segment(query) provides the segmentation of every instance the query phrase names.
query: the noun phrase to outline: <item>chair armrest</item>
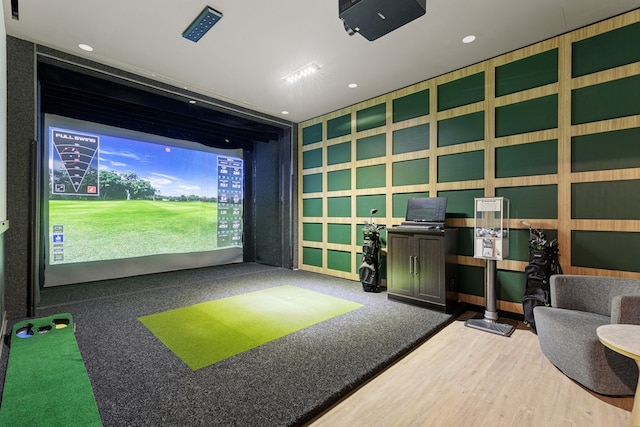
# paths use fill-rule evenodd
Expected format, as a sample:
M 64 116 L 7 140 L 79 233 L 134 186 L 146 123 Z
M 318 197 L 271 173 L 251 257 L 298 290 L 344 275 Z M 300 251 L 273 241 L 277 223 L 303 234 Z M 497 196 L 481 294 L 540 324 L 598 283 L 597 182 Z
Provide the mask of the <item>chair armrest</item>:
M 640 324 L 640 295 L 617 295 L 612 298 L 611 319 L 611 323 L 620 324 Z

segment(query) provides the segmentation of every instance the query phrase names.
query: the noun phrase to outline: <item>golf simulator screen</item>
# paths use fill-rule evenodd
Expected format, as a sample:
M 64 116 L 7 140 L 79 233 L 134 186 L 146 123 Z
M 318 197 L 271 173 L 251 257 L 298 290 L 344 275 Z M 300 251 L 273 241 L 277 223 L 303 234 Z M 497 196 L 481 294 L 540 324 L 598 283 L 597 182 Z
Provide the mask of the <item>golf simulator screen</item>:
M 67 284 L 181 269 L 242 262 L 244 166 L 241 149 L 229 150 L 212 148 L 201 144 L 178 140 L 45 114 L 45 138 L 42 230 L 44 235 L 44 286 Z

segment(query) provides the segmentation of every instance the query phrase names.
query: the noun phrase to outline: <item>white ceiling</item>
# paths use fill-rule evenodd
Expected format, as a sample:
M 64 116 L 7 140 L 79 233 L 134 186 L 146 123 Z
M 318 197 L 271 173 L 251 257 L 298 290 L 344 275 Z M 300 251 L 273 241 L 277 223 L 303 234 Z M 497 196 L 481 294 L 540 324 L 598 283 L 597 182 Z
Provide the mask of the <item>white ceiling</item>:
M 149 77 L 244 107 L 296 122 L 307 120 L 339 109 L 569 31 L 600 20 L 640 7 L 640 0 L 427 0 L 427 14 L 373 42 L 359 35 L 349 36 L 338 16 L 338 0 L 47 0 L 19 0 L 19 20 L 11 19 L 11 0 L 3 0 L 6 31 L 10 35 Z M 206 5 L 223 13 L 222 18 L 197 44 L 180 36 Z M 311 78 L 291 85 L 281 77 L 311 62 L 316 62 L 322 69 Z M 467 45 L 460 42 L 468 34 L 476 35 L 476 42 Z M 95 51 L 88 53 L 78 48 L 79 42 L 91 45 Z M 347 88 L 348 83 L 358 83 L 356 90 Z M 282 110 L 290 111 L 283 117 Z

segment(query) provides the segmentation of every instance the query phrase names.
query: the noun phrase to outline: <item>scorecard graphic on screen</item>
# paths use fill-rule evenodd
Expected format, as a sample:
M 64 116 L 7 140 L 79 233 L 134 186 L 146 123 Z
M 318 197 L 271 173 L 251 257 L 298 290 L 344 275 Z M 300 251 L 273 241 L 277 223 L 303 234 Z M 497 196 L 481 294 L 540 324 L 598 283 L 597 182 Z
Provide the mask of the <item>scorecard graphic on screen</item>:
M 218 246 L 226 246 L 239 245 L 242 240 L 242 219 L 243 183 L 243 165 L 240 159 L 229 158 L 218 156 Z

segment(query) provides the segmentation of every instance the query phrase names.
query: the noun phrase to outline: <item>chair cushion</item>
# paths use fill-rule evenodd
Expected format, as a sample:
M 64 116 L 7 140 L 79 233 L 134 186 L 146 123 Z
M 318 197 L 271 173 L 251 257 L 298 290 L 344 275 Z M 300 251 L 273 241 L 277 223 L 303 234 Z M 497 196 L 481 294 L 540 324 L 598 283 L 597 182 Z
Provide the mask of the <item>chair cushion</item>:
M 598 339 L 596 330 L 599 326 L 610 323 L 610 317 L 592 313 L 542 306 L 538 306 L 534 310 L 537 332 L 541 349 L 549 361 L 569 377 L 591 390 L 599 394 L 621 396 L 634 394 L 638 378 L 638 368 L 634 360 L 619 354 L 604 346 Z

